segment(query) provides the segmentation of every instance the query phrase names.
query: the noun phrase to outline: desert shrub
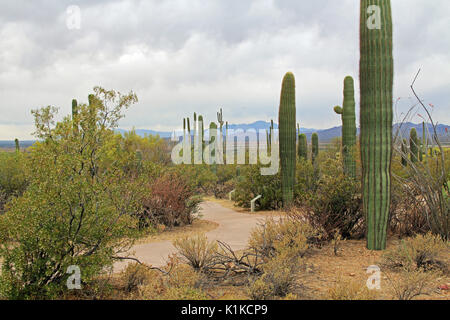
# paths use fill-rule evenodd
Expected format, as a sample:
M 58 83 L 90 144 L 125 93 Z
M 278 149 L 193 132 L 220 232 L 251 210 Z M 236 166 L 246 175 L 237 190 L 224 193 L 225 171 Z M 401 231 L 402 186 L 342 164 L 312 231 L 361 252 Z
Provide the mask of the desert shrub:
M 221 198 L 225 198 L 231 190 L 235 189 L 236 165 L 213 165 L 210 169 L 217 178 L 216 183 L 212 186 L 211 190 L 208 190 L 208 193 L 212 193 L 215 197 L 219 199 Z
M 398 158 L 403 158 L 406 162 L 406 166 L 396 170 L 392 176 L 398 181 L 401 188 L 411 205 L 416 205 L 427 224 L 428 231 L 429 230 L 445 239 L 449 239 L 450 229 L 450 209 L 449 204 L 446 198 L 450 191 L 447 182 L 449 178 L 449 163 L 447 159 L 449 153 L 444 148 L 437 132 L 437 128 L 431 116 L 432 112 L 424 105 L 420 99 L 416 96 L 419 102 L 418 106 L 425 112 L 427 119 L 431 124 L 431 131 L 430 126 L 426 126 L 426 134 L 430 139 L 424 147 L 428 149 L 429 146 L 438 153 L 431 156 L 426 153 L 424 159 L 420 161 L 413 161 L 407 157 L 406 150 L 402 150 L 400 141 L 403 141 L 404 130 L 399 127 L 395 135 L 397 139 L 394 145 L 394 151 Z M 412 107 L 406 115 L 402 122 L 407 121 L 417 115 L 416 107 Z
M 318 183 L 317 189 L 308 196 L 307 200 L 297 204 L 304 209 L 307 219 L 315 228 L 324 230 L 326 238 L 332 238 L 336 230 L 340 231 L 343 238 L 348 238 L 363 235 L 362 224 L 363 220 L 361 190 L 359 181 L 346 176 L 343 172 L 341 161 L 329 158 L 324 162 L 323 167 L 328 169 L 321 169 L 321 176 Z
M 297 163 L 296 168 L 296 178 L 295 193 L 295 197 L 298 203 L 302 203 L 309 195 L 314 193 L 317 189 L 319 178 L 319 171 L 313 165 L 310 161 L 301 158 Z
M 129 263 L 125 269 L 121 272 L 120 277 L 123 286 L 126 293 L 137 292 L 140 286 L 148 284 L 149 280 L 156 272 L 156 271 L 150 269 L 145 265 L 138 263 Z
M 433 269 L 440 269 L 444 271 L 448 270 L 448 259 L 449 245 L 448 241 L 443 241 L 439 236 L 429 233 L 425 235 L 418 235 L 415 237 L 402 240 L 400 244 L 387 250 L 382 257 L 382 265 L 390 269 L 398 270 L 399 269 L 422 269 L 426 270 Z
M 0 191 L 0 215 L 4 213 L 6 202 L 7 204 L 8 199 L 7 195 L 5 193 L 1 188 Z M 1 231 L 0 233 L 1 235 Z
M 435 271 L 426 271 L 421 268 L 403 268 L 400 272 L 395 275 L 385 271 L 385 275 L 390 286 L 389 288 L 393 298 L 399 300 L 411 300 L 422 295 L 427 295 L 433 292 L 436 287 L 436 282 L 442 273 Z
M 4 152 L 0 152 L 0 189 L 6 200 L 13 196 L 18 196 L 22 195 L 28 185 L 27 174 L 26 159 L 27 155 L 22 153 Z
M 292 293 L 297 287 L 297 274 L 304 266 L 302 258 L 304 257 L 311 245 L 320 234 L 311 227 L 307 222 L 292 218 L 289 216 L 278 221 L 269 218 L 266 223 L 254 229 L 249 241 L 249 247 L 259 255 L 264 262 L 261 265 L 262 273 L 250 283 L 247 289 L 249 296 L 253 299 L 257 300 L 272 299 L 278 297 L 283 297 Z
M 170 271 L 167 277 L 167 282 L 168 286 L 173 287 L 182 288 L 180 287 L 200 288 L 202 285 L 204 280 L 204 276 L 195 270 L 192 266 L 185 264 L 177 263 Z
M 147 227 L 150 225 L 155 225 L 162 224 L 168 227 L 187 225 L 192 223 L 194 216 L 198 211 L 201 198 L 194 196 L 192 191 L 181 176 L 175 173 L 166 173 L 151 183 L 149 193 L 143 199 L 143 204 L 144 210 L 138 214 L 141 227 Z
M 256 204 L 258 209 L 263 210 L 276 209 L 281 208 L 282 204 L 281 182 L 279 173 L 272 176 L 266 176 L 262 175 L 260 170 L 262 166 L 260 165 L 250 165 L 246 166 L 243 166 L 240 171 L 240 175 L 237 177 L 235 197 L 235 202 L 240 206 L 246 208 L 250 208 L 250 201 L 260 194 L 262 197 Z
M 391 232 L 401 237 L 410 237 L 419 234 L 424 234 L 431 230 L 425 214 L 424 213 L 424 204 L 421 200 L 421 191 L 411 185 L 408 193 L 405 193 L 404 187 L 396 178 L 392 183 L 391 202 L 389 222 L 389 227 Z
M 289 250 L 292 256 L 299 257 L 303 257 L 306 253 L 310 246 L 319 235 L 319 233 L 310 225 L 306 221 L 302 221 L 288 217 L 278 221 L 271 219 L 269 219 L 263 224 L 254 229 L 249 240 L 249 247 L 253 248 L 265 258 L 273 258 L 281 252 L 284 251 Z
M 8 240 L 0 243 L 0 257 L 2 261 L 1 283 L 0 294 L 11 299 L 45 299 L 59 296 L 67 290 L 66 281 L 69 276 L 66 272 L 69 266 L 74 265 L 80 267 L 82 284 L 86 285 L 114 264 L 115 256 L 132 245 L 136 235 L 136 220 L 130 217 L 128 213 L 138 209 L 139 185 L 127 179 L 120 165 L 109 165 L 106 147 L 113 135 L 113 130 L 122 116 L 121 111 L 137 100 L 134 94 L 125 95 L 95 87 L 96 101 L 91 106 L 80 105 L 78 116 L 72 120 L 69 116 L 55 125 L 54 119 L 56 112 L 55 108 L 49 107 L 34 111 L 36 126 L 36 137 L 41 141 L 31 148 L 26 165 L 29 169 L 29 184 L 22 196 L 13 199 L 8 206 L 8 211 L 0 217 L 0 230 L 5 233 L 0 238 Z
M 181 164 L 170 169 L 177 173 L 184 178 L 191 190 L 198 194 L 211 194 L 215 187 L 218 179 L 211 169 L 211 166 L 205 164 L 199 165 L 187 165 Z
M 171 256 L 168 263 L 162 270 L 163 272 L 151 269 L 147 266 L 139 264 L 130 264 L 122 273 L 120 278 L 122 285 L 127 297 L 134 299 L 157 300 L 204 300 L 207 298 L 201 287 L 202 281 L 202 276 L 191 267 L 187 265 L 180 263 L 179 259 Z
M 267 300 L 271 299 L 274 295 L 273 288 L 272 290 L 271 286 L 266 283 L 265 279 L 258 277 L 249 285 L 247 289 L 247 293 L 252 300 Z
M 346 280 L 340 277 L 337 281 L 328 291 L 324 298 L 328 300 L 373 300 L 377 299 L 378 295 L 377 291 L 368 289 L 366 283 L 360 283 L 354 280 Z
M 297 274 L 303 266 L 302 259 L 298 257 L 293 256 L 289 250 L 284 250 L 263 265 L 263 274 L 252 282 L 250 284 L 247 289 L 249 296 L 255 300 L 265 300 L 277 297 L 284 297 L 294 291 L 297 286 L 296 280 L 297 278 Z
M 166 140 L 162 138 L 157 135 L 146 135 L 143 137 L 139 136 L 134 130 L 124 133 L 121 140 L 121 144 L 125 147 L 128 152 L 139 153 L 140 160 L 143 162 L 149 162 L 157 164 L 165 165 L 169 165 L 171 163 L 170 150 L 169 144 Z
M 195 288 L 189 287 L 169 287 L 163 296 L 164 300 L 195 300 L 193 301 L 200 300 L 208 300 L 208 298 L 206 294 L 201 290 Z
M 214 242 L 209 242 L 205 235 L 199 234 L 193 237 L 185 237 L 175 240 L 174 245 L 178 249 L 179 254 L 183 256 L 187 263 L 197 270 L 202 270 L 213 265 L 214 263 L 214 258 L 218 248 L 217 244 Z

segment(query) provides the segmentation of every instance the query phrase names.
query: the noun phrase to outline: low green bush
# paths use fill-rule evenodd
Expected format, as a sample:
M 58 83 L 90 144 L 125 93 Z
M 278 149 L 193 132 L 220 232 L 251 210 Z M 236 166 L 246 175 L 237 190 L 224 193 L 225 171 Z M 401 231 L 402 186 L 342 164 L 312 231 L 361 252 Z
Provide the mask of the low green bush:
M 240 206 L 246 208 L 250 208 L 250 201 L 259 195 L 262 195 L 261 199 L 257 201 L 257 208 L 260 210 L 265 210 L 278 209 L 282 207 L 282 198 L 280 174 L 267 176 L 261 175 L 261 165 L 247 165 L 241 167 L 239 176 L 237 177 L 235 197 L 235 202 Z
M 315 228 L 323 230 L 327 238 L 331 240 L 337 229 L 343 238 L 358 237 L 364 234 L 361 189 L 360 182 L 344 174 L 341 161 L 337 159 L 328 158 L 321 166 L 322 166 L 316 190 L 308 194 L 298 204 L 305 212 L 307 218 Z

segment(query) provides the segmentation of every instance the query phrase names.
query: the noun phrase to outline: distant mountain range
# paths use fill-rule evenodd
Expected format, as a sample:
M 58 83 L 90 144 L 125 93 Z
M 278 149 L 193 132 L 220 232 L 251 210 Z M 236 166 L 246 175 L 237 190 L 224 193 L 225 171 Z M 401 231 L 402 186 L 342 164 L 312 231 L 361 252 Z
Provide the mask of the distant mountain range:
M 342 130 L 342 126 L 325 129 L 300 128 L 300 132 L 306 134 L 309 141 L 311 139 L 311 135 L 315 132 L 317 133 L 321 142 L 329 142 L 333 139 L 341 136 Z M 412 128 L 416 129 L 419 137 L 422 137 L 422 124 L 416 124 L 409 122 L 401 124 L 401 128 L 398 123 L 393 126 L 393 134 L 395 135 L 400 127 L 400 133 L 403 138 L 409 139 L 409 133 Z M 260 130 L 270 129 L 270 122 L 260 121 L 248 124 L 230 124 L 227 128 L 234 130 L 240 129 L 245 131 L 249 129 Z M 450 143 L 450 126 L 448 125 L 439 124 L 436 129 L 439 137 L 444 143 Z M 157 131 L 140 129 L 136 129 L 135 131 L 139 136 L 152 135 L 158 135 L 163 138 L 171 138 L 173 133 L 169 132 Z M 427 123 L 427 128 L 428 132 L 432 133 L 432 125 Z M 179 137 L 183 135 L 182 131 L 177 131 L 176 134 Z M 125 133 L 126 130 L 119 129 L 118 132 Z M 274 122 L 274 128 L 277 129 L 278 125 Z M 205 130 L 205 136 L 208 136 L 208 130 Z M 356 132 L 359 136 L 359 127 Z
M 323 144 L 329 142 L 334 138 L 341 136 L 342 126 L 325 129 L 300 128 L 301 133 L 306 134 L 309 141 L 310 141 L 312 133 L 317 132 L 319 139 Z M 260 130 L 270 129 L 270 122 L 260 121 L 248 124 L 231 124 L 227 127 L 230 129 L 236 130 L 240 129 L 245 131 L 249 129 Z M 401 136 L 406 139 L 409 139 L 409 133 L 412 128 L 416 129 L 419 137 L 422 137 L 422 124 L 416 124 L 409 122 L 402 124 L 400 128 Z M 441 141 L 446 144 L 450 144 L 450 125 L 439 124 L 437 127 L 437 133 Z M 154 135 L 159 135 L 161 138 L 170 139 L 173 133 L 171 132 L 158 131 L 141 129 L 136 129 L 135 131 L 139 136 Z M 0 148 L 13 149 L 15 148 L 15 141 L 0 141 Z M 32 145 L 35 141 L 30 140 L 26 141 L 20 141 L 21 148 L 26 148 Z M 393 134 L 396 135 L 399 125 L 395 124 L 393 128 Z M 427 130 L 432 134 L 432 128 L 431 124 L 427 124 Z M 116 131 L 122 134 L 130 130 L 117 129 Z M 179 137 L 183 135 L 182 130 L 175 133 Z M 208 130 L 205 131 L 205 136 L 209 135 Z M 275 123 L 274 123 L 275 130 L 279 126 Z M 357 132 L 359 135 L 359 127 Z

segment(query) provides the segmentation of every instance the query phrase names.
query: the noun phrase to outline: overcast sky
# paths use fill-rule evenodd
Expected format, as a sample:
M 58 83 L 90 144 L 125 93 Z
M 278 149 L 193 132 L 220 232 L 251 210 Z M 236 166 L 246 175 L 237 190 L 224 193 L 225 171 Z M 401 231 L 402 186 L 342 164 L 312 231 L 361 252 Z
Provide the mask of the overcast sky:
M 342 102 L 342 81 L 347 74 L 355 77 L 357 106 L 359 110 L 358 64 L 359 60 L 359 1 L 353 0 L 151 0 L 124 0 L 118 1 L 76 0 L 0 0 L 0 140 L 30 139 L 33 128 L 32 109 L 48 105 L 59 106 L 61 114 L 69 114 L 73 97 L 84 103 L 95 85 L 124 92 L 134 89 L 140 101 L 130 109 L 121 123 L 122 128 L 138 128 L 168 131 L 179 128 L 183 118 L 196 112 L 204 115 L 207 122 L 216 120 L 216 111 L 222 106 L 225 119 L 232 123 L 247 123 L 259 120 L 277 119 L 281 79 L 288 70 L 295 74 L 297 87 L 297 120 L 302 127 L 325 128 L 340 125 L 340 119 L 331 108 Z M 411 104 L 409 86 L 418 69 L 423 68 L 416 87 L 426 102 L 434 104 L 434 117 L 442 123 L 450 123 L 450 0 L 392 0 L 394 25 L 395 98 L 401 97 L 400 112 Z M 77 5 L 81 11 L 81 29 L 69 29 L 67 7 Z

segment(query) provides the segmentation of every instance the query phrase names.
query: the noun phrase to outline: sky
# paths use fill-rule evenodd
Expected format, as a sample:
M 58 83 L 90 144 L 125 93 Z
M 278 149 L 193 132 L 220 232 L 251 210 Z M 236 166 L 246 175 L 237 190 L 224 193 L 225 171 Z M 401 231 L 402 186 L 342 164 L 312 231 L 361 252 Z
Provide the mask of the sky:
M 181 128 L 183 117 L 203 114 L 206 122 L 217 121 L 216 112 L 222 107 L 224 120 L 237 124 L 277 118 L 282 77 L 291 70 L 296 78 L 297 120 L 303 128 L 323 129 L 340 125 L 340 117 L 333 112 L 333 107 L 342 103 L 343 78 L 348 75 L 355 77 L 355 91 L 358 114 L 359 104 L 358 66 L 359 62 L 359 1 L 353 0 L 119 0 L 57 0 L 0 0 L 0 140 L 33 139 L 33 120 L 31 110 L 50 105 L 60 108 L 60 117 L 70 113 L 72 98 L 84 103 L 96 85 L 126 93 L 133 89 L 140 101 L 128 110 L 119 127 L 126 129 L 146 129 L 169 131 Z M 433 117 L 441 123 L 450 124 L 450 0 L 392 0 L 395 68 L 394 91 L 397 118 L 414 103 L 409 85 L 420 67 L 421 71 L 415 87 L 424 101 L 433 105 Z

